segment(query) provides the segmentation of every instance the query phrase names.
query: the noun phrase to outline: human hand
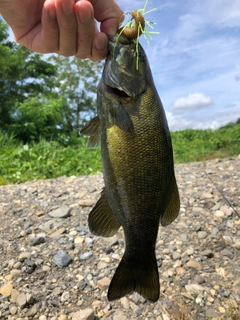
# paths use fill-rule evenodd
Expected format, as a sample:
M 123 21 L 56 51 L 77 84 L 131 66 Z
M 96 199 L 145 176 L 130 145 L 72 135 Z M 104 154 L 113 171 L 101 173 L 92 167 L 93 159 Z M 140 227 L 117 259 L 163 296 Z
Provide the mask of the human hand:
M 57 53 L 61 55 L 68 56 L 74 55 L 80 59 L 89 58 L 94 61 L 103 59 L 107 54 L 107 35 L 116 33 L 123 12 L 114 0 L 83 0 L 75 2 L 75 0 L 25 0 L 23 3 L 22 0 L 0 0 L 0 13 L 6 21 L 12 28 L 16 41 L 23 45 L 29 49 L 41 53 Z M 101 23 L 101 33 L 97 29 L 95 19 Z

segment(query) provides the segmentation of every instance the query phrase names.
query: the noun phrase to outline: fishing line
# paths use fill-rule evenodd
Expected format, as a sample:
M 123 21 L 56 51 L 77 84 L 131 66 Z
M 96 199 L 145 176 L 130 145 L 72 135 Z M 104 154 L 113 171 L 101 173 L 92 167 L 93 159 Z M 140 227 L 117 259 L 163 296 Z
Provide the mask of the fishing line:
M 226 197 L 223 192 L 217 185 L 206 171 L 204 171 L 204 173 L 211 182 L 219 192 L 227 203 L 233 210 L 236 215 L 240 218 L 240 213 L 239 215 L 237 211 L 231 203 Z M 205 165 L 206 167 L 206 164 Z

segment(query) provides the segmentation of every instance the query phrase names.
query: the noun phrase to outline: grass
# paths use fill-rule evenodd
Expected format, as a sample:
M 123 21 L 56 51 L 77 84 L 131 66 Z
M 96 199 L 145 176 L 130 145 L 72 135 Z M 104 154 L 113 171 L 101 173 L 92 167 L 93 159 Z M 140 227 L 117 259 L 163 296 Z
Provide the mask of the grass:
M 191 162 L 208 160 L 216 158 L 224 158 L 228 157 L 237 156 L 240 152 L 240 123 L 230 124 L 214 131 L 209 129 L 210 130 L 196 130 L 188 129 L 181 131 L 171 132 L 172 139 L 174 151 L 175 163 L 184 163 Z
M 12 183 L 18 183 L 36 179 L 44 179 L 55 178 L 60 176 L 87 175 L 101 171 L 101 160 L 99 150 L 90 150 L 86 148 L 86 139 L 84 138 L 79 139 L 79 143 L 77 145 L 65 147 L 55 141 L 48 141 L 42 140 L 37 144 L 23 145 L 22 143 L 18 142 L 12 137 L 7 138 L 5 135 L 0 135 L 0 185 Z
M 86 139 L 82 137 L 73 145 L 65 147 L 58 142 L 41 140 L 38 144 L 34 143 L 25 145 L 19 141 L 15 140 L 13 136 L 8 136 L 0 132 L 0 185 L 25 182 L 29 180 L 55 178 L 60 176 L 85 175 L 96 173 L 101 171 L 101 161 L 99 149 L 86 149 Z M 240 124 L 230 124 L 215 131 L 209 130 L 195 130 L 189 129 L 181 131 L 172 132 L 172 138 L 174 153 L 175 163 L 185 163 L 189 162 L 202 161 L 215 158 L 233 157 L 240 154 Z

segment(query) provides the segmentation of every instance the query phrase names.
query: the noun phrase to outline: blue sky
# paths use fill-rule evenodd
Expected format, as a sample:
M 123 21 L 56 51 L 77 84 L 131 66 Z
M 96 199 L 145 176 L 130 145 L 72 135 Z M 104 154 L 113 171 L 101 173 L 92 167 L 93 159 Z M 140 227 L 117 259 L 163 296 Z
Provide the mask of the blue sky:
M 154 35 L 149 46 L 142 36 L 139 41 L 144 47 L 148 57 L 157 89 L 163 103 L 171 130 L 179 130 L 187 128 L 202 129 L 210 128 L 215 129 L 230 122 L 235 122 L 240 116 L 240 0 L 149 0 L 146 11 L 156 7 L 156 10 L 146 15 L 146 19 L 157 23 L 154 27 L 154 31 L 160 31 L 159 35 Z M 123 11 L 128 12 L 137 9 L 143 8 L 145 0 L 117 0 Z
M 157 23 L 154 27 L 154 31 L 159 31 L 160 35 L 154 35 L 149 46 L 141 36 L 140 42 L 144 47 L 148 57 L 156 86 L 164 106 L 171 130 L 179 130 L 187 128 L 196 128 L 201 129 L 210 128 L 215 129 L 230 122 L 235 122 L 240 116 L 240 0 L 155 0 L 149 0 L 146 10 L 156 8 L 157 10 L 146 15 L 146 19 Z M 126 13 L 135 9 L 143 8 L 145 0 L 118 0 L 119 4 Z

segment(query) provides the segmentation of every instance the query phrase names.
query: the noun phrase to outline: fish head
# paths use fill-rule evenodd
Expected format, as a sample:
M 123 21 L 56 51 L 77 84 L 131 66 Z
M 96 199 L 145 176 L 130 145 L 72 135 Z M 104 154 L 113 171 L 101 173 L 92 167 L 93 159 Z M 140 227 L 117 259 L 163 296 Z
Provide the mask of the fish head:
M 109 37 L 109 53 L 106 59 L 102 80 L 107 91 L 120 99 L 129 99 L 137 97 L 145 92 L 148 84 L 150 70 L 147 58 L 143 48 L 139 43 L 137 44 L 132 40 L 122 35 L 119 37 Z M 136 64 L 136 59 L 138 59 L 138 64 Z

